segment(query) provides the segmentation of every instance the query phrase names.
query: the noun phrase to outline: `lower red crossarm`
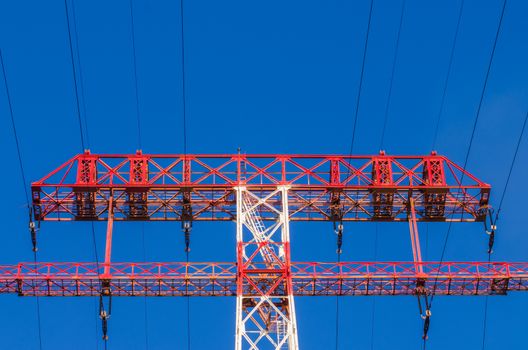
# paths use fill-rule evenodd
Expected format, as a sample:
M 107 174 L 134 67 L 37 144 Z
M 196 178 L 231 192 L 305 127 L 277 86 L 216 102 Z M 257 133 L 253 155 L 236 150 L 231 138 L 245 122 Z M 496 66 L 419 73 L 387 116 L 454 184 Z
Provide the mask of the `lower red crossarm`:
M 484 262 L 428 262 L 419 264 L 412 262 L 371 262 L 309 263 L 300 262 L 291 264 L 291 273 L 294 296 L 319 296 L 340 295 L 349 296 L 372 295 L 415 295 L 417 284 L 425 286 L 427 293 L 441 295 L 482 295 L 503 294 L 514 291 L 528 291 L 528 262 L 509 263 L 503 262 L 488 263 Z M 111 263 L 108 274 L 104 273 L 104 264 L 88 263 L 21 263 L 17 265 L 0 265 L 0 293 L 12 293 L 24 296 L 99 296 L 103 284 L 109 284 L 113 296 L 236 296 L 237 267 L 235 263 L 177 263 Z M 251 295 L 252 287 L 248 285 L 244 295 Z M 264 283 L 268 276 L 263 273 L 260 277 Z M 420 265 L 424 273 L 418 273 Z M 270 281 L 275 277 L 269 275 Z

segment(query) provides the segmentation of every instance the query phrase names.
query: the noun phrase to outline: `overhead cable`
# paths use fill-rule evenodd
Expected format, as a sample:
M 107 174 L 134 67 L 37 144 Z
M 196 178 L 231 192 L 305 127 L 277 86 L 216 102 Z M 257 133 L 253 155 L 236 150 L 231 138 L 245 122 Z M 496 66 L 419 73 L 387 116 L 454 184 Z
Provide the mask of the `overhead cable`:
M 403 0 L 402 5 L 400 16 L 398 29 L 396 42 L 394 54 L 393 59 L 390 79 L 388 97 L 385 105 L 384 120 L 382 130 L 381 140 L 379 149 L 382 150 L 383 148 L 385 136 L 386 128 L 388 120 L 388 115 L 391 99 L 392 98 L 393 84 L 396 66 L 399 50 L 400 39 L 402 26 L 403 22 L 405 8 L 406 4 L 406 0 Z
M 489 78 L 499 36 L 507 3 L 507 0 L 504 0 L 498 24 L 493 43 L 492 49 L 488 63 L 484 81 L 479 100 L 477 111 L 473 125 L 469 143 L 464 162 L 462 174 L 461 176 L 459 190 L 462 186 L 466 168 L 473 143 L 477 127 L 484 98 L 486 91 Z M 433 287 L 433 290 L 430 302 L 430 307 L 431 309 L 434 298 L 437 284 L 444 258 L 451 231 L 452 221 L 450 221 L 442 250 L 438 271 L 436 275 Z M 491 248 L 487 251 L 490 259 Z M 424 339 L 424 350 L 426 346 L 426 343 Z
M 463 170 L 461 176 L 459 190 L 463 183 L 464 176 L 467 165 L 473 142 L 480 115 L 482 105 L 486 90 L 491 69 L 495 52 L 496 47 L 498 40 L 502 24 L 506 6 L 508 0 L 504 0 L 501 12 L 499 21 L 494 39 L 493 45 L 488 64 L 484 81 L 483 87 L 481 91 L 480 97 L 476 114 L 472 129 L 471 135 L 469 143 L 464 162 Z M 433 294 L 431 298 L 431 305 L 434 298 L 434 293 L 438 281 L 438 277 L 440 272 L 440 268 L 443 262 L 451 230 L 452 225 L 452 221 L 450 221 L 442 250 L 439 266 L 438 272 L 433 287 Z
M 29 194 L 27 188 L 27 184 L 20 146 L 12 105 L 10 92 L 8 84 L 2 50 L 0 48 L 0 61 L 8 105 L 10 114 L 12 129 L 15 141 L 18 160 L 20 168 L 20 172 L 26 200 L 26 202 L 29 214 L 30 228 L 33 234 L 35 228 L 31 216 L 31 207 Z M 38 331 L 39 349 L 42 350 L 42 341 L 41 320 L 40 303 L 38 295 L 36 298 L 37 312 L 37 323 Z M 35 266 L 34 267 L 37 272 L 36 264 L 37 266 L 37 255 L 36 244 L 33 242 L 33 253 Z
M 455 32 L 453 42 L 451 47 L 449 61 L 445 80 L 444 81 L 442 94 L 439 111 L 436 118 L 435 123 L 432 146 L 432 150 L 436 149 L 436 144 L 440 122 L 444 109 L 447 89 L 451 73 L 454 54 L 458 38 L 461 20 L 465 1 L 461 0 L 459 10 Z
M 84 153 L 85 148 L 85 144 L 82 120 L 80 110 L 79 93 L 78 89 L 76 69 L 74 56 L 73 49 L 72 38 L 70 26 L 70 18 L 68 6 L 68 0 L 65 0 L 65 10 L 67 23 L 67 27 L 69 43 L 70 57 L 71 57 L 72 73 L 75 94 L 76 108 L 77 115 L 79 123 L 80 130 L 80 134 L 82 150 Z
M 370 32 L 373 9 L 374 0 L 371 0 L 370 2 L 367 26 L 363 48 L 362 62 L 361 67 L 358 90 L 357 91 L 353 125 L 351 142 L 349 155 L 352 156 L 354 147 L 359 110 L 364 77 Z M 336 309 L 335 332 L 335 346 L 336 350 L 339 348 L 339 297 L 336 297 Z M 339 226 L 337 256 L 338 262 L 340 262 L 341 254 L 342 237 L 343 227 L 342 222 Z M 350 173 L 350 165 L 351 159 L 349 159 L 349 166 L 347 172 L 347 179 Z
M 129 0 L 130 15 L 131 23 L 131 37 L 133 53 L 133 65 L 135 88 L 136 112 L 137 129 L 138 137 L 138 149 L 142 150 L 141 133 L 140 112 L 139 99 L 138 78 L 137 75 L 137 59 L 136 55 L 135 32 L 135 27 L 133 3 L 133 0 Z

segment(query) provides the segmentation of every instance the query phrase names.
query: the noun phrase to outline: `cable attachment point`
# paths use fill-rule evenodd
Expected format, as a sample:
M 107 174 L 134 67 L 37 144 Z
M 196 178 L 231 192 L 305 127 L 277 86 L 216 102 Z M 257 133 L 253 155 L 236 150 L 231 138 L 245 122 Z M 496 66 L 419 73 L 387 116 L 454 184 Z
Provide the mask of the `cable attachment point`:
M 489 230 L 486 230 L 486 234 L 490 235 L 495 232 L 495 231 L 497 228 L 497 226 L 495 225 L 491 225 Z
M 34 220 L 33 222 L 33 212 L 32 208 L 28 206 L 28 222 L 29 222 L 28 226 L 31 236 L 32 246 L 32 250 L 35 254 L 38 250 L 37 243 L 37 226 L 35 222 Z M 40 220 L 39 222 L 39 227 L 40 225 Z
M 337 253 L 339 256 L 342 252 L 342 242 L 343 224 L 342 219 L 343 221 L 343 209 L 340 198 L 341 193 L 336 190 L 331 192 L 330 205 L 330 215 L 329 217 L 333 224 L 334 231 L 337 235 Z M 337 174 L 339 173 L 335 172 Z
M 109 316 L 106 312 L 105 310 L 101 310 L 100 313 L 100 317 L 102 321 L 102 330 L 103 334 L 102 339 L 106 341 L 108 340 L 108 334 L 107 336 L 108 328 L 108 320 Z
M 492 209 L 489 208 L 487 218 L 489 219 L 484 221 L 485 232 L 489 235 L 488 246 L 488 254 L 492 254 L 495 237 L 495 232 L 497 228 L 496 222 L 498 221 L 498 216 L 499 212 L 498 211 L 494 219 Z M 489 220 L 489 224 L 488 226 L 488 222 Z
M 106 279 L 102 279 L 101 282 L 101 296 L 109 296 L 111 295 L 110 280 Z
M 101 318 L 102 322 L 102 334 L 103 332 L 102 340 L 107 341 L 109 337 L 108 336 L 108 319 L 110 318 L 111 312 L 112 301 L 111 296 L 112 295 L 108 296 L 108 312 L 105 308 L 103 295 L 100 295 L 99 304 L 100 307 L 99 312 L 99 317 Z
M 343 235 L 344 227 L 342 223 L 341 223 L 336 226 L 335 224 L 333 225 L 337 227 L 334 228 L 336 235 L 337 233 L 337 254 L 341 254 L 342 252 Z
M 431 310 L 431 303 L 428 296 L 427 289 L 425 285 L 425 279 L 420 278 L 416 282 L 416 287 L 415 291 L 417 298 L 420 316 L 424 321 L 423 328 L 423 332 L 422 339 L 427 340 L 428 338 L 428 333 L 430 325 L 430 318 L 432 314 L 430 308 Z M 421 298 L 423 298 L 423 302 L 425 307 L 423 310 Z
M 192 225 L 190 221 L 187 221 L 182 223 L 182 229 L 184 233 L 185 248 L 185 252 L 187 253 L 190 252 L 190 234 L 192 227 Z
M 37 252 L 38 250 L 37 243 L 37 239 L 36 235 L 37 231 L 36 225 L 34 221 L 30 221 L 29 224 L 29 228 L 31 236 L 32 246 L 32 250 L 33 252 Z
M 184 232 L 185 250 L 186 254 L 190 252 L 190 233 L 192 229 L 192 223 L 193 217 L 191 201 L 191 192 L 187 190 L 182 193 L 182 201 L 183 201 L 181 218 L 182 222 L 182 231 Z
M 488 250 L 488 254 L 492 254 L 493 252 L 493 248 L 495 237 L 495 230 L 493 230 L 489 233 Z
M 425 310 L 425 315 L 422 315 L 422 319 L 424 320 L 424 324 L 423 333 L 422 339 L 427 340 L 428 338 L 428 333 L 430 325 L 430 318 L 432 314 L 429 308 Z

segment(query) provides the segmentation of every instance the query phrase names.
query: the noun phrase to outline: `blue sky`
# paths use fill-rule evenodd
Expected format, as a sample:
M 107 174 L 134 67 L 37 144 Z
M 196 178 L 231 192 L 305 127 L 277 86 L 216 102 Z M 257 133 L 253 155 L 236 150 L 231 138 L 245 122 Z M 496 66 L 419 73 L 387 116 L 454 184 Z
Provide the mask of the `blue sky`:
M 369 5 L 369 1 L 185 1 L 185 38 L 188 135 L 188 151 L 194 153 L 230 153 L 240 148 L 249 153 L 349 153 Z M 29 180 L 38 179 L 81 150 L 64 7 L 63 1 L 30 1 L 0 1 L 0 46 L 3 52 L 25 169 Z M 80 104 L 85 105 L 89 146 L 93 152 L 116 153 L 134 152 L 138 148 L 129 1 L 75 1 L 83 88 Z M 384 148 L 391 154 L 429 154 L 456 23 L 459 1 L 408 1 L 405 9 Z M 493 186 L 492 202 L 497 206 L 528 103 L 528 49 L 526 19 L 528 3 L 518 0 L 508 2 L 467 169 Z M 180 22 L 179 1 L 134 1 L 139 102 L 143 150 L 152 153 L 178 153 L 183 151 Z M 458 163 L 463 163 L 482 88 L 502 4 L 499 0 L 466 0 L 436 148 Z M 360 154 L 378 153 L 401 6 L 401 1 L 376 0 L 374 6 L 354 150 Z M 372 297 L 341 298 L 340 349 L 369 349 L 372 340 L 375 348 L 419 349 L 421 342 L 421 326 L 415 298 L 377 297 L 372 339 Z M 186 349 L 186 299 L 156 298 L 147 300 L 147 318 L 143 298 L 116 299 L 110 325 L 109 349 L 145 349 L 145 318 L 150 349 Z M 4 155 L 2 175 L 3 189 L 0 256 L 2 264 L 32 260 L 24 196 L 9 117 L 6 95 L 3 87 L 0 91 L 0 140 Z M 94 299 L 85 298 L 40 299 L 43 349 L 102 349 Z M 437 297 L 434 307 L 428 349 L 481 349 L 484 297 Z M 528 141 L 522 143 L 501 216 L 493 260 L 528 261 L 528 254 L 523 205 L 528 191 L 523 181 L 528 174 Z M 234 347 L 235 299 L 191 298 L 192 349 L 228 349 Z M 486 349 L 522 348 L 525 343 L 527 296 L 520 294 L 489 298 Z M 88 223 L 44 223 L 39 238 L 39 261 L 93 261 L 93 247 Z M 334 349 L 335 298 L 305 298 L 296 299 L 301 349 Z M 0 318 L 0 334 L 4 348 L 36 349 L 38 345 L 35 299 L 5 295 L 0 297 L 4 317 Z M 191 261 L 235 261 L 235 223 L 197 223 L 193 229 Z M 293 261 L 335 261 L 335 238 L 330 224 L 294 223 L 291 228 Z M 183 240 L 178 223 L 150 223 L 145 225 L 145 248 L 147 261 L 184 261 Z M 445 260 L 486 260 L 487 238 L 480 224 L 453 225 Z M 374 260 L 375 224 L 346 224 L 342 260 Z M 412 260 L 406 224 L 379 224 L 379 260 Z M 140 224 L 119 222 L 115 227 L 114 261 L 135 261 L 144 259 Z M 438 261 L 447 224 L 420 225 L 423 243 L 427 229 L 427 259 Z M 96 225 L 99 248 L 103 247 L 104 225 Z

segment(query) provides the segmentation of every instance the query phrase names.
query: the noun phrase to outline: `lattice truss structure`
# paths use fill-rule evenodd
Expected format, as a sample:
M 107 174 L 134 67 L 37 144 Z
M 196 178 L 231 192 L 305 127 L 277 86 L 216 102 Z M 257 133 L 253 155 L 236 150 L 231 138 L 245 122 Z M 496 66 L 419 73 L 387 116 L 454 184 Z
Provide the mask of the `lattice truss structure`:
M 260 343 L 267 343 L 266 348 L 281 349 L 285 348 L 298 349 L 298 342 L 290 263 L 290 247 L 288 199 L 288 186 L 279 186 L 276 190 L 261 197 L 244 187 L 236 187 L 237 203 L 241 203 L 237 208 L 237 264 L 238 268 L 237 301 L 236 350 L 261 348 Z M 269 220 L 263 221 L 262 211 Z
M 104 220 L 108 219 L 109 197 L 114 196 L 114 220 L 182 220 L 186 204 L 192 207 L 192 220 L 220 220 L 235 221 L 237 212 L 235 187 L 242 184 L 253 191 L 260 191 L 262 197 L 276 190 L 278 185 L 290 185 L 288 199 L 290 220 L 308 220 L 313 221 L 336 220 L 337 210 L 343 221 L 407 221 L 409 198 L 414 199 L 418 221 L 480 221 L 484 219 L 489 198 L 490 187 L 443 156 L 388 156 L 246 155 L 146 155 L 139 153 L 135 155 L 94 155 L 87 152 L 73 158 L 42 179 L 32 184 L 35 220 Z M 275 219 L 265 215 L 266 208 L 262 208 L 263 220 Z
M 383 154 L 371 156 L 269 155 L 149 155 L 140 153 L 129 155 L 96 155 L 88 152 L 76 156 L 40 180 L 32 184 L 33 213 L 35 221 L 107 220 L 105 259 L 102 263 L 27 263 L 0 267 L 0 292 L 27 296 L 236 296 L 236 330 L 235 349 L 299 349 L 294 296 L 413 295 L 421 297 L 434 295 L 502 295 L 508 291 L 528 291 L 528 263 L 484 262 L 422 262 L 417 222 L 424 221 L 479 222 L 487 219 L 490 187 L 445 157 L 434 153 L 426 156 L 390 156 Z M 187 228 L 196 220 L 236 221 L 237 263 L 116 263 L 111 261 L 112 229 L 115 221 L 182 221 Z M 408 221 L 413 257 L 413 262 L 341 262 L 337 263 L 293 262 L 290 255 L 290 221 L 331 221 L 334 225 L 349 221 Z
M 438 295 L 503 295 L 510 291 L 528 291 L 528 263 L 480 262 L 445 262 L 441 264 L 434 262 L 347 262 L 335 263 L 291 262 L 291 283 L 294 296 L 354 296 L 377 295 L 416 295 L 417 281 L 423 279 L 427 290 Z M 167 263 L 148 263 L 111 263 L 107 280 L 113 296 L 237 296 L 237 263 L 187 263 L 183 262 Z M 49 263 L 21 263 L 16 265 L 0 265 L 0 293 L 15 293 L 21 296 L 99 296 L 104 284 L 104 263 Z M 256 296 L 257 289 L 245 288 L 244 293 L 248 296 Z M 416 273 L 417 265 L 422 267 L 423 273 Z

